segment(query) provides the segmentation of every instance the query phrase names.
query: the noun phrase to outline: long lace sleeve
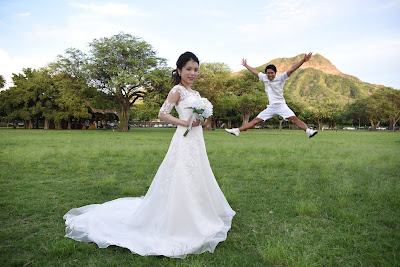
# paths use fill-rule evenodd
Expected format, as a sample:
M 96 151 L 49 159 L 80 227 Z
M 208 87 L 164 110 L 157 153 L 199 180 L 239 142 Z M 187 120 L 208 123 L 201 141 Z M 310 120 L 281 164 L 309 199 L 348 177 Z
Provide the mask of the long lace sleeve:
M 179 88 L 175 86 L 176 87 L 172 88 L 168 95 L 168 96 L 161 108 L 159 112 L 160 113 L 166 114 L 170 114 L 173 108 L 179 100 L 180 98 L 180 90 Z

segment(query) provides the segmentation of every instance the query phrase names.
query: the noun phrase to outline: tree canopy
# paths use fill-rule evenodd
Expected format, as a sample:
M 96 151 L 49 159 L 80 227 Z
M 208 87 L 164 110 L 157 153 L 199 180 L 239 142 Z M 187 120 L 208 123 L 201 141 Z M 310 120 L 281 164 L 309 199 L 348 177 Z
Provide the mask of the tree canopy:
M 1 92 L 0 97 L 2 101 L 1 109 L 3 114 L 3 118 L 7 121 L 12 121 L 23 120 L 27 122 L 26 128 L 33 128 L 34 123 L 38 128 L 38 121 L 42 118 L 45 122 L 45 129 L 51 128 L 50 124 L 54 124 L 54 128 L 61 129 L 62 122 L 68 123 L 68 128 L 71 128 L 72 119 L 92 118 L 84 101 L 70 92 L 65 84 L 62 77 L 50 75 L 49 71 L 45 69 L 37 70 L 28 68 L 19 74 L 13 74 L 12 80 L 14 85 L 7 90 Z
M 152 82 L 159 87 L 163 87 L 165 83 L 160 83 L 159 76 L 164 77 L 164 73 L 160 73 L 160 69 L 167 69 L 166 64 L 164 59 L 157 57 L 155 52 L 150 44 L 139 38 L 128 34 L 120 33 L 111 37 L 106 37 L 98 39 L 94 39 L 89 45 L 90 49 L 88 55 L 77 49 L 68 49 L 65 56 L 59 56 L 57 62 L 53 64 L 54 69 L 59 73 L 67 73 L 76 79 L 83 80 L 90 86 L 94 87 L 98 90 L 104 92 L 118 104 L 120 108 L 108 109 L 101 109 L 96 107 L 81 94 L 81 96 L 87 104 L 94 112 L 103 113 L 112 113 L 118 116 L 120 123 L 120 131 L 127 131 L 131 105 L 135 103 L 138 99 L 142 99 L 146 94 L 147 89 L 152 88 Z
M 0 115 L 3 121 L 13 121 L 24 120 L 30 129 L 39 122 L 44 120 L 45 128 L 71 128 L 74 122 L 96 117 L 103 118 L 120 119 L 119 130 L 128 131 L 128 119 L 150 120 L 157 118 L 158 111 L 172 87 L 171 78 L 172 69 L 166 65 L 166 60 L 157 56 L 151 45 L 138 37 L 123 33 L 112 36 L 95 39 L 88 45 L 88 53 L 75 48 L 69 48 L 52 63 L 46 67 L 38 70 L 25 67 L 20 74 L 12 74 L 13 86 L 0 92 Z M 328 124 L 332 127 L 344 123 L 369 123 L 375 130 L 381 123 L 388 124 L 394 130 L 400 117 L 400 91 L 394 89 L 361 82 L 357 78 L 341 73 L 326 59 L 317 54 L 309 67 L 301 68 L 293 73 L 285 84 L 284 91 L 286 102 L 301 120 L 319 127 L 323 124 Z M 220 127 L 224 123 L 237 125 L 246 123 L 268 104 L 268 98 L 264 91 L 264 85 L 253 74 L 246 70 L 234 74 L 224 62 L 200 63 L 199 74 L 192 87 L 214 104 L 214 115 L 206 121 L 206 129 Z M 276 59 L 271 62 L 280 66 L 282 72 L 301 57 L 301 55 L 293 58 Z M 0 74 L 0 88 L 4 87 L 6 79 Z M 259 71 L 264 71 L 265 65 L 255 68 Z M 269 122 L 276 123 L 276 118 Z
M 0 89 L 4 88 L 6 84 L 6 81 L 3 75 L 0 75 Z

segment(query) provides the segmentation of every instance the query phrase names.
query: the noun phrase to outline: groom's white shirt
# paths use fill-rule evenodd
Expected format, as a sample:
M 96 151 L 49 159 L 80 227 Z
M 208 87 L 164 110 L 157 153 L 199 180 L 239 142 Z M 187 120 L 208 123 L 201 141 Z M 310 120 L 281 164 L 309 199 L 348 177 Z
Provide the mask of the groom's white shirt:
M 258 75 L 260 81 L 264 82 L 265 86 L 265 91 L 268 97 L 269 101 L 269 105 L 273 104 L 282 103 L 286 103 L 284 98 L 283 95 L 283 88 L 285 83 L 289 78 L 286 72 L 283 73 L 279 75 L 277 75 L 273 81 L 268 80 L 268 78 L 266 74 L 260 72 Z

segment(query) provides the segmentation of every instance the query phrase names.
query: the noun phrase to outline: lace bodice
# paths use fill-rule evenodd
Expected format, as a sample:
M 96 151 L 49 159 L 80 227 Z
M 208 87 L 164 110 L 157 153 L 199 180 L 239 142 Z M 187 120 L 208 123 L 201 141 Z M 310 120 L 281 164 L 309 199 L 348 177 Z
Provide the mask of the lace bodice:
M 181 85 L 175 85 L 171 90 L 166 100 L 160 110 L 162 112 L 165 114 L 169 114 L 174 106 L 179 114 L 179 118 L 183 120 L 187 120 L 192 113 L 192 109 L 188 109 L 192 103 L 195 99 L 200 98 L 200 94 L 196 91 L 187 89 Z

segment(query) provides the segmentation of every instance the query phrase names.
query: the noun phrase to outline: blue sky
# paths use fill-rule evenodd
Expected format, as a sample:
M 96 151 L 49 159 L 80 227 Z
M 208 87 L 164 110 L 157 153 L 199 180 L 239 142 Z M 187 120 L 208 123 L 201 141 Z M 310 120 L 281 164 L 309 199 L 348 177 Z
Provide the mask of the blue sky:
M 249 65 L 258 66 L 278 57 L 291 57 L 310 51 L 318 53 L 327 58 L 342 72 L 355 76 L 366 82 L 380 84 L 400 89 L 400 0 L 322 0 L 316 1 L 298 0 L 268 1 L 254 0 L 250 1 L 222 0 L 183 1 L 139 0 L 132 1 L 118 0 L 101 1 L 71 0 L 34 1 L 28 0 L 0 0 L 0 74 L 5 75 L 9 86 L 12 73 L 20 73 L 24 67 L 39 68 L 55 60 L 56 56 L 64 53 L 66 49 L 72 47 L 87 51 L 87 44 L 94 39 L 114 35 L 120 32 L 128 33 L 140 37 L 151 44 L 160 57 L 167 58 L 169 66 L 174 67 L 177 57 L 185 51 L 192 51 L 198 56 L 201 62 L 225 62 L 234 72 L 243 69 L 240 63 L 243 57 L 247 58 Z

